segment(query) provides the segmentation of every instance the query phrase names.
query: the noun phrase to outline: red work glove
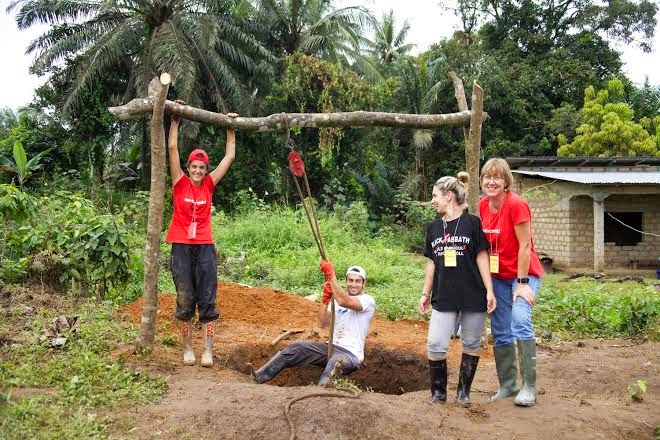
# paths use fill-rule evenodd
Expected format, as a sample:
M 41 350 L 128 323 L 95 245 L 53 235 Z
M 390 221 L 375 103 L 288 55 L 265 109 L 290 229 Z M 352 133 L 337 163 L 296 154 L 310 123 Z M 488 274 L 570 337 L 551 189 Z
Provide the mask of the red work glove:
M 335 274 L 333 266 L 331 262 L 326 260 L 321 260 L 320 265 L 320 269 L 323 273 L 325 277 L 326 281 L 329 281 L 331 278 L 335 276 Z
M 323 292 L 322 303 L 325 305 L 329 304 L 330 301 L 333 294 L 332 288 L 329 281 L 326 281 L 323 286 Z

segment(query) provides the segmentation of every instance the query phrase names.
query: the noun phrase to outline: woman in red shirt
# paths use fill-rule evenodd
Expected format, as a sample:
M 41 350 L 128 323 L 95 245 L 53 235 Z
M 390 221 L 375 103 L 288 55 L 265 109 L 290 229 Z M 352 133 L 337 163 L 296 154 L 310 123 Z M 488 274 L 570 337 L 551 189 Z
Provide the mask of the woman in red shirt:
M 491 328 L 494 340 L 496 366 L 500 388 L 490 401 L 515 395 L 515 404 L 522 406 L 534 405 L 536 398 L 536 345 L 531 313 L 540 284 L 543 271 L 533 245 L 530 207 L 524 199 L 510 190 L 513 181 L 513 177 L 507 162 L 499 157 L 486 161 L 481 171 L 481 186 L 487 197 L 480 199 L 479 208 L 484 233 L 490 245 L 489 262 L 497 304 L 495 312 L 491 316 Z M 516 352 L 513 345 L 517 341 L 522 383 L 521 390 L 516 385 Z
M 210 367 L 213 363 L 212 353 L 215 323 L 219 316 L 216 307 L 217 273 L 217 257 L 212 235 L 211 218 L 212 195 L 216 184 L 224 177 L 235 157 L 235 132 L 231 129 L 227 129 L 227 135 L 225 156 L 214 170 L 209 173 L 209 161 L 207 153 L 200 149 L 193 150 L 189 156 L 187 166 L 188 176 L 181 168 L 178 150 L 178 130 L 180 119 L 176 115 L 172 117 L 169 135 L 169 161 L 173 192 L 173 217 L 165 240 L 173 244 L 170 265 L 177 293 L 176 318 L 181 321 L 181 333 L 184 350 L 183 357 L 183 365 L 194 365 L 196 361 L 192 343 L 191 323 L 197 309 L 203 328 L 202 332 L 204 349 L 201 360 L 201 366 Z M 232 118 L 238 115 L 229 114 Z

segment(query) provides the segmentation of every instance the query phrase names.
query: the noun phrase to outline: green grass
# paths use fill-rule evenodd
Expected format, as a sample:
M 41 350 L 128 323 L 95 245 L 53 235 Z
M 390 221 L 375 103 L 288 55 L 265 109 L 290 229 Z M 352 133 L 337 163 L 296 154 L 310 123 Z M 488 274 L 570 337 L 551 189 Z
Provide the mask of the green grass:
M 627 337 L 634 336 L 646 337 L 660 341 L 660 299 L 653 280 L 646 280 L 644 284 L 632 281 L 621 282 L 601 281 L 585 278 L 565 281 L 566 275 L 555 274 L 545 276 L 537 304 L 534 309 L 534 322 L 538 333 L 547 333 L 563 339 Z
M 120 361 L 111 361 L 106 357 L 114 347 L 121 343 L 132 343 L 135 337 L 135 329 L 113 317 L 113 307 L 108 304 L 90 304 L 80 310 L 79 332 L 71 337 L 62 349 L 51 349 L 38 340 L 39 333 L 53 318 L 52 313 L 43 313 L 33 320 L 30 331 L 21 337 L 31 342 L 0 348 L 0 430 L 3 439 L 43 438 L 107 438 L 106 432 L 111 420 L 112 410 L 134 404 L 150 402 L 165 394 L 166 385 L 163 380 L 151 377 L 148 373 L 136 373 L 124 368 Z M 10 398 L 12 394 L 19 392 L 21 388 L 45 388 L 50 392 L 17 399 Z
M 275 207 L 228 218 L 221 216 L 215 216 L 214 228 L 220 263 L 227 257 L 237 257 L 241 251 L 246 253 L 245 265 L 232 264 L 226 267 L 221 276 L 228 280 L 255 285 L 267 285 L 301 295 L 322 291 L 323 277 L 318 267 L 320 259 L 318 251 L 303 211 L 295 211 L 285 208 Z M 415 311 L 423 281 L 424 258 L 409 252 L 406 246 L 398 241 L 395 230 L 390 228 L 386 233 L 372 234 L 351 224 L 348 218 L 337 215 L 330 215 L 320 212 L 319 219 L 321 233 L 328 258 L 332 261 L 341 281 L 343 271 L 352 264 L 363 265 L 368 275 L 367 291 L 376 298 L 379 311 L 391 319 L 419 316 Z

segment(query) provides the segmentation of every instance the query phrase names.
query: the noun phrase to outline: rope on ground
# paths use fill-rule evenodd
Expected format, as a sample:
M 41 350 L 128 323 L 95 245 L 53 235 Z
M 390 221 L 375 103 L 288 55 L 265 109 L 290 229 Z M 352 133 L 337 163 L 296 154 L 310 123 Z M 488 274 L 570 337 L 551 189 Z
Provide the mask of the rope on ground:
M 290 415 L 290 409 L 293 404 L 304 399 L 312 397 L 330 397 L 343 398 L 356 399 L 360 397 L 357 391 L 352 391 L 351 394 L 342 393 L 322 392 L 314 392 L 303 395 L 289 400 L 285 405 L 284 411 L 285 417 L 288 423 L 290 431 L 290 435 L 289 440 L 296 440 L 295 427 Z

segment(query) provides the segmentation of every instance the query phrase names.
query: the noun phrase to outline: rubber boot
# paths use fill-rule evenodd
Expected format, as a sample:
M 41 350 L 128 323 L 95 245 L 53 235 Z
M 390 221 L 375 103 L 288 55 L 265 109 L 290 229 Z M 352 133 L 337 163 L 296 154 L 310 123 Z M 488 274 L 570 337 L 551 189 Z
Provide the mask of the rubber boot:
M 490 403 L 498 399 L 510 397 L 517 394 L 519 390 L 516 384 L 516 377 L 517 373 L 515 348 L 513 344 L 507 344 L 505 345 L 495 346 L 494 351 L 496 363 L 496 368 L 500 387 L 497 393 L 490 398 Z
M 518 340 L 518 347 L 520 363 L 520 367 L 522 380 L 522 388 L 515 398 L 514 403 L 519 406 L 531 406 L 535 404 L 536 400 L 536 341 L 533 339 L 529 340 Z
M 447 364 L 446 359 L 438 361 L 429 360 L 430 379 L 431 383 L 432 403 L 446 402 L 447 398 Z
M 266 364 L 256 371 L 253 374 L 255 382 L 261 384 L 268 381 L 272 380 L 274 378 L 287 366 L 285 357 L 279 351 L 274 357 L 269 360 Z
M 203 345 L 204 349 L 202 354 L 201 363 L 201 367 L 212 367 L 213 363 L 213 346 L 214 338 L 215 322 L 211 321 L 204 324 L 202 328 Z
M 474 356 L 463 353 L 460 366 L 458 387 L 457 388 L 457 401 L 466 406 L 470 404 L 470 399 L 469 399 L 471 387 L 477 368 L 479 360 L 479 356 Z
M 181 326 L 180 326 L 183 349 L 184 349 L 183 356 L 183 364 L 188 366 L 195 365 L 196 360 L 193 348 L 191 326 L 192 328 L 192 319 L 187 321 L 181 321 Z

